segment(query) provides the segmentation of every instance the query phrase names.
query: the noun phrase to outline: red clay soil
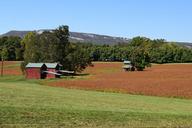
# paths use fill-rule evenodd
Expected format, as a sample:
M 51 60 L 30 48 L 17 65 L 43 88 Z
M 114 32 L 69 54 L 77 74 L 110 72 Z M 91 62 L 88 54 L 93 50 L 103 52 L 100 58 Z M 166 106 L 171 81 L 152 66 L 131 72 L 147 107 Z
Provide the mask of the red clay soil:
M 20 65 L 20 62 L 14 61 L 4 61 L 4 65 L 3 74 L 6 75 L 22 75 L 22 73 L 20 68 L 21 67 L 17 65 Z M 0 71 L 1 69 L 2 64 L 0 61 Z
M 142 72 L 125 72 L 121 69 L 122 65 L 121 63 L 96 63 L 95 62 L 94 67 L 90 67 L 83 73 L 89 73 L 91 76 L 88 78 L 82 79 L 66 80 L 62 80 L 52 83 L 50 83 L 50 85 L 55 86 L 60 86 L 70 88 L 87 89 L 104 91 L 121 92 L 133 94 L 149 95 L 158 96 L 175 97 L 192 98 L 192 64 L 175 64 L 157 65 L 153 65 L 152 68 L 149 68 Z

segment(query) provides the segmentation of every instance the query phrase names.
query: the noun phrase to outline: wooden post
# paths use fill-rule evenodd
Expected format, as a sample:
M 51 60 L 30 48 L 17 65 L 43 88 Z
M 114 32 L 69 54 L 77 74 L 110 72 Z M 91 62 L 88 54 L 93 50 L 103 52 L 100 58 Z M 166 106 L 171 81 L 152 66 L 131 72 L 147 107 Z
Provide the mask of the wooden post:
M 3 77 L 3 70 L 4 62 L 3 64 L 4 59 L 3 61 L 3 56 L 0 58 L 2 58 L 1 61 L 2 62 L 1 65 L 1 77 Z

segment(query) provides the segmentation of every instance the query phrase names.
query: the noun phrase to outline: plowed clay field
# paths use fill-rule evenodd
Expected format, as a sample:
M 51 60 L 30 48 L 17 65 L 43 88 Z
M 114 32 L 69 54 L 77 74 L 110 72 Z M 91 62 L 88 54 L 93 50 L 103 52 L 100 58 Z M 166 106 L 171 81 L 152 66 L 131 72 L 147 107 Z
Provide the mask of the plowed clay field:
M 160 96 L 171 97 L 192 98 L 192 64 L 170 64 L 158 65 L 154 65 L 150 68 L 148 68 L 142 72 L 135 71 L 137 72 L 124 72 L 121 68 L 123 63 L 94 63 L 94 67 L 88 67 L 83 73 L 86 75 L 82 75 L 80 78 L 76 78 L 71 80 L 64 80 L 64 79 L 54 82 L 50 83 L 51 86 L 60 86 L 62 87 L 73 88 L 91 90 L 107 91 L 114 92 L 120 92 L 134 94 L 147 95 Z
M 3 66 L 4 64 L 3 73 L 5 75 L 22 75 L 22 72 L 20 68 L 20 62 L 16 61 L 4 61 L 4 62 Z M 2 64 L 0 61 L 0 71 L 1 69 Z

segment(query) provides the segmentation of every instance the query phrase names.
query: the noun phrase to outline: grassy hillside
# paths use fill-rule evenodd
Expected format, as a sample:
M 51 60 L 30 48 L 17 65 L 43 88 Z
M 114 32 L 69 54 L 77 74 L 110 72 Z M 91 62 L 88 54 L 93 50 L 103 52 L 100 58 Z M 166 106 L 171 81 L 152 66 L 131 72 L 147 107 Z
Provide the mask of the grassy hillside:
M 25 81 L 21 76 L 16 76 L 11 78 L 9 77 L 0 78 L 0 127 L 12 127 L 16 128 L 25 127 L 40 127 L 38 128 L 47 127 L 84 127 L 106 127 L 104 128 L 113 127 L 137 127 L 141 126 L 146 127 L 183 127 L 192 126 L 192 100 L 165 98 L 152 97 L 123 94 L 109 93 L 90 91 L 77 90 L 54 87 L 44 86 L 46 85 L 40 85 L 41 82 L 37 81 Z

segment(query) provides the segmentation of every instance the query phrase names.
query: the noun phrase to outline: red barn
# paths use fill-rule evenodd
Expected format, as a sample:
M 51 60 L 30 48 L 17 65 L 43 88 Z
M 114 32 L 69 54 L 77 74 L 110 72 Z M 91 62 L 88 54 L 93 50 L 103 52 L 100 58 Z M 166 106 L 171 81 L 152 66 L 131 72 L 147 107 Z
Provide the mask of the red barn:
M 45 71 L 47 74 L 46 78 L 60 78 L 61 74 L 58 73 L 60 69 L 61 65 L 60 67 L 60 64 L 56 63 L 45 63 L 46 67 L 47 67 L 47 71 Z
M 47 70 L 47 66 L 45 64 L 41 63 L 28 63 L 26 66 L 26 78 L 31 79 L 45 79 L 47 74 L 43 71 L 46 71 Z

